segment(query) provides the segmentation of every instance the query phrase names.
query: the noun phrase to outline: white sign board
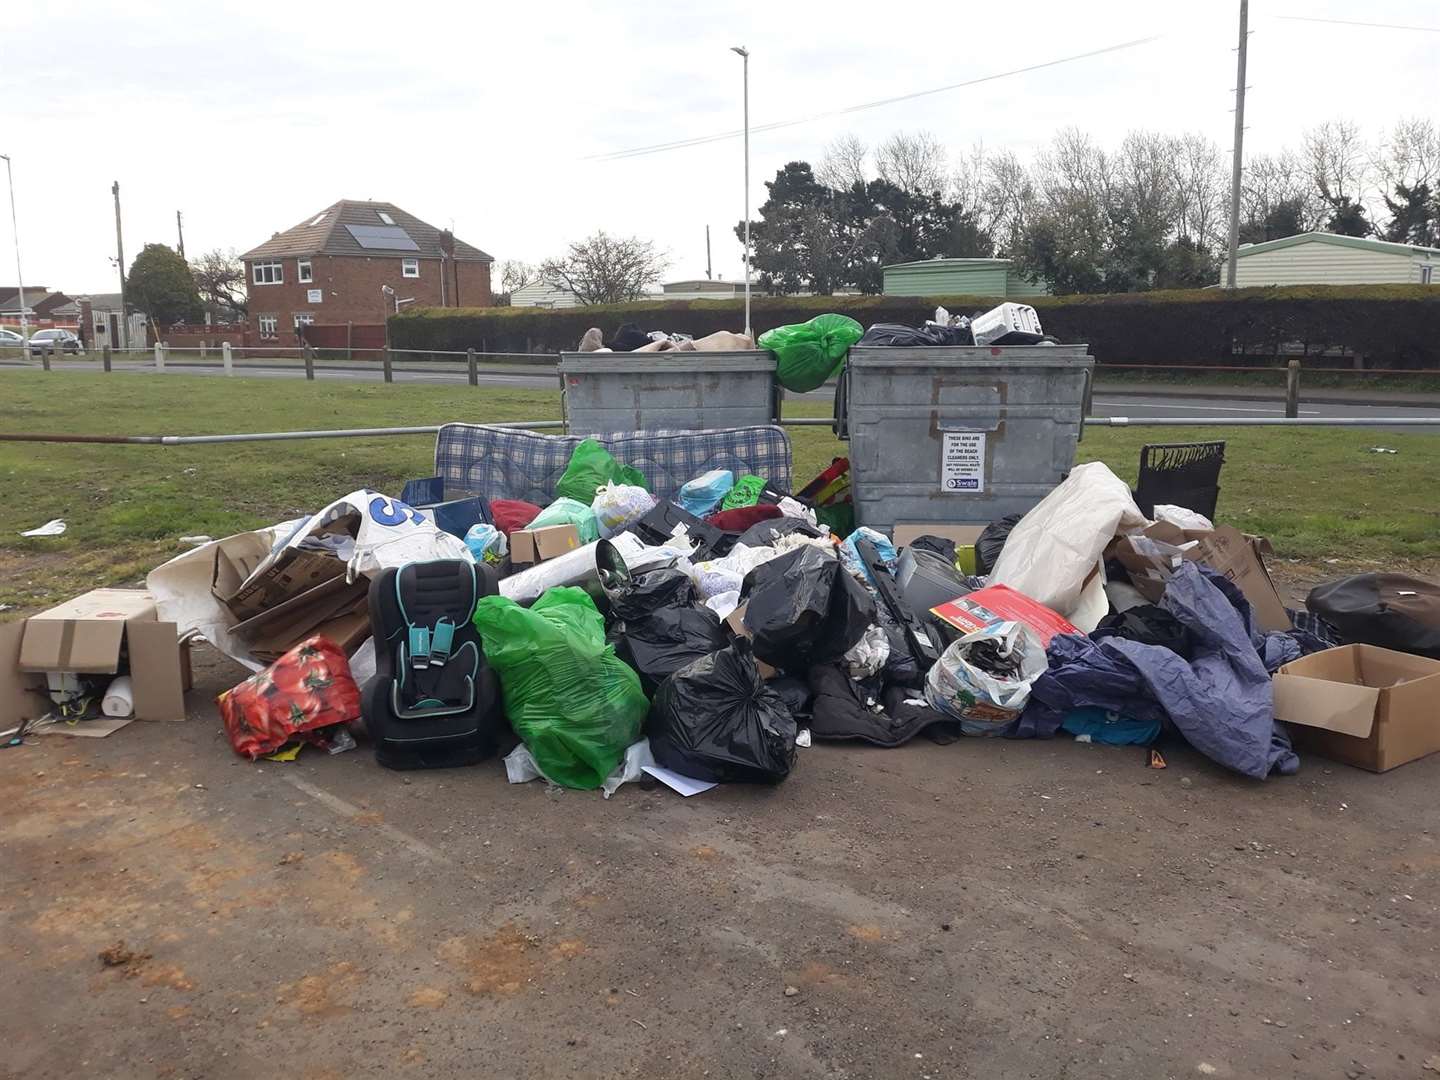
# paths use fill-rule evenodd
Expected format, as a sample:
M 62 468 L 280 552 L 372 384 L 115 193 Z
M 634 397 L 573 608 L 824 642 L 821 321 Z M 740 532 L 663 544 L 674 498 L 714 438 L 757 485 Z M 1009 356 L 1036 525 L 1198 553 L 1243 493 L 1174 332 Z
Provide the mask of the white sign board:
M 307 303 L 316 304 L 323 302 L 323 289 L 307 289 Z
M 985 486 L 985 460 L 986 432 L 948 431 L 943 433 L 943 439 L 940 474 L 940 486 L 943 493 L 983 493 Z

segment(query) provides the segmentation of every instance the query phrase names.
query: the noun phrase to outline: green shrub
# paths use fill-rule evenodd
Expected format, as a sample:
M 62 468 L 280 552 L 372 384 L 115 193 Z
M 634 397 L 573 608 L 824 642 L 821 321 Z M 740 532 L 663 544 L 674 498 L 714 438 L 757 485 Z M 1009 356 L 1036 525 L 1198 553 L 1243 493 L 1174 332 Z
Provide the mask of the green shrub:
M 1383 286 L 1298 286 L 1230 290 L 1216 289 L 1032 298 L 1047 332 L 1066 342 L 1086 342 L 1100 363 L 1174 365 L 1193 364 L 1272 363 L 1282 343 L 1302 343 L 1312 357 L 1327 350 L 1343 350 L 1363 356 L 1371 366 L 1406 368 L 1440 367 L 1440 288 L 1387 284 Z M 390 319 L 391 341 L 396 349 L 547 353 L 574 349 L 587 328 L 597 326 L 608 338 L 624 323 L 703 336 L 717 330 L 742 330 L 743 301 L 655 301 L 566 309 L 512 308 L 411 308 Z M 881 321 L 918 325 L 941 304 L 954 314 L 985 310 L 1000 301 L 982 297 L 819 296 L 815 297 L 754 297 L 751 318 L 756 333 L 831 311 L 849 315 L 867 326 Z M 1319 367 L 1337 363 L 1334 356 L 1317 363 Z

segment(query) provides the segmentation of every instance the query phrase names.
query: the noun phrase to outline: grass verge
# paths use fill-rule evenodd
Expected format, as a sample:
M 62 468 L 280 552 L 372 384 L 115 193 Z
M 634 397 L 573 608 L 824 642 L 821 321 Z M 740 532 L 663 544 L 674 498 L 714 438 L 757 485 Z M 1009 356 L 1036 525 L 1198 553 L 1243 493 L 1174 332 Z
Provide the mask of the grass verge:
M 179 447 L 0 443 L 0 470 L 11 511 L 0 545 L 0 604 L 10 605 L 9 617 L 94 586 L 135 582 L 149 569 L 182 550 L 178 536 L 202 534 L 220 536 L 306 513 L 359 486 L 396 493 L 407 479 L 432 473 L 432 436 Z M 1185 429 L 1185 440 L 1227 439 L 1219 517 L 1241 528 L 1269 536 L 1281 557 L 1412 566 L 1440 559 L 1440 436 L 1341 429 L 1216 429 Z M 557 395 L 548 390 L 261 380 L 11 371 L 0 373 L 0 431 L 105 434 L 187 434 L 559 418 Z M 1081 445 L 1079 460 L 1101 460 L 1133 484 L 1141 445 L 1172 437 L 1155 429 L 1091 429 Z M 797 484 L 813 475 L 844 449 L 825 428 L 792 429 Z M 57 516 L 68 521 L 68 532 L 55 539 L 23 539 L 17 534 Z M 828 404 L 787 405 L 792 415 L 828 415 Z M 1369 452 L 1375 444 L 1395 448 L 1394 455 Z

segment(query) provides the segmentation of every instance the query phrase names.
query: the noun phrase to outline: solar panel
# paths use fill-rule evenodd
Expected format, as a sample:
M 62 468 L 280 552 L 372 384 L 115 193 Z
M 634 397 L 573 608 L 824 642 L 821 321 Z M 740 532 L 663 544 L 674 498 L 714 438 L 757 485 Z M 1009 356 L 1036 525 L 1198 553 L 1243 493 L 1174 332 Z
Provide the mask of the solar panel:
M 347 230 L 362 248 L 371 250 L 418 251 L 418 246 L 400 226 L 389 226 L 346 225 Z

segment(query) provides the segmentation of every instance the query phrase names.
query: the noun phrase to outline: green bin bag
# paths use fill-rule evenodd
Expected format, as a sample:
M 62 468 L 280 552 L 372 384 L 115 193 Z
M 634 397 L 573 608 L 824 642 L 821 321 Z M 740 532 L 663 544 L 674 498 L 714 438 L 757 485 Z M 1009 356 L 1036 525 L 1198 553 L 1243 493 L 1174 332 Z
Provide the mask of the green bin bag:
M 860 339 L 863 333 L 861 325 L 850 317 L 838 314 L 821 314 L 804 323 L 777 327 L 762 334 L 757 342 L 761 347 L 773 351 L 777 359 L 777 379 L 784 388 L 802 394 L 816 389 L 840 369 L 850 347 Z
M 500 596 L 483 597 L 477 604 L 473 622 L 481 636 L 487 660 L 498 673 L 506 716 L 546 777 L 563 786 L 580 789 L 597 789 L 620 762 L 628 746 L 639 739 L 649 705 L 636 672 L 617 657 L 605 640 L 604 620 L 589 595 L 577 587 L 551 587 L 528 609 Z
M 599 539 L 599 528 L 597 516 L 589 504 L 582 503 L 572 498 L 561 497 L 557 499 L 537 515 L 526 528 L 533 529 L 558 525 L 575 524 L 581 544 L 587 544 Z
M 596 439 L 585 439 L 576 446 L 569 463 L 555 489 L 557 495 L 574 499 L 588 506 L 593 503 L 597 489 L 608 483 L 637 486 L 649 490 L 643 474 L 637 469 L 620 465 Z
M 748 474 L 740 478 L 722 500 L 720 508 L 722 511 L 752 506 L 756 505 L 765 487 L 765 480 L 759 476 Z

